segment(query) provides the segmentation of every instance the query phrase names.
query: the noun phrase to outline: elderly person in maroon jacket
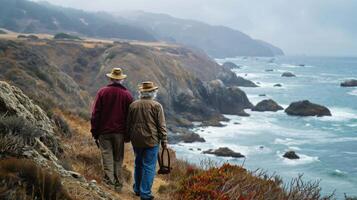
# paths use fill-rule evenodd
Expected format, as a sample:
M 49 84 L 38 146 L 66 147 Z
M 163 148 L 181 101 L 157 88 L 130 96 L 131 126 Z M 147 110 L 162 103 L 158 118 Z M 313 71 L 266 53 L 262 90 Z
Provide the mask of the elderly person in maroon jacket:
M 126 77 L 120 68 L 114 68 L 111 73 L 105 75 L 110 78 L 111 84 L 104 87 L 99 90 L 96 96 L 92 112 L 91 123 L 91 131 L 93 136 L 101 151 L 103 168 L 105 173 L 104 181 L 108 184 L 115 186 L 116 191 L 120 191 L 123 185 L 122 178 L 122 174 L 121 170 L 124 156 L 124 140 L 126 133 L 127 116 L 129 107 L 133 100 L 131 93 L 122 85 L 123 81 Z

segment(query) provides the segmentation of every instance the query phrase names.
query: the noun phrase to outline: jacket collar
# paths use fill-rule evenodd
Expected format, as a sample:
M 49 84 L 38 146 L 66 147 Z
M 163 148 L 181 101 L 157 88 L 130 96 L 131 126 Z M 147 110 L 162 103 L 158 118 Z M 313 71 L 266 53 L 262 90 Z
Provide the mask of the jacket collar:
M 125 90 L 126 90 L 128 89 L 121 84 L 119 83 L 112 83 L 106 86 L 111 87 L 117 87 L 121 88 Z

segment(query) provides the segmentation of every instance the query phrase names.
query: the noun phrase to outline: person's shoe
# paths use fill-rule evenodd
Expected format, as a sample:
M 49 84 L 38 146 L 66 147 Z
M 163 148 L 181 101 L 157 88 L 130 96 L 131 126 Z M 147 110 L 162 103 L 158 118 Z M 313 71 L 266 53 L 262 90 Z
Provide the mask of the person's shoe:
M 149 196 L 151 197 L 145 198 L 141 197 L 141 200 L 153 200 L 154 198 L 154 196 Z
M 118 182 L 117 181 L 114 185 L 114 187 L 115 191 L 121 193 L 122 191 L 123 185 Z
M 113 186 L 114 184 L 106 175 L 103 179 L 103 182 L 109 186 Z

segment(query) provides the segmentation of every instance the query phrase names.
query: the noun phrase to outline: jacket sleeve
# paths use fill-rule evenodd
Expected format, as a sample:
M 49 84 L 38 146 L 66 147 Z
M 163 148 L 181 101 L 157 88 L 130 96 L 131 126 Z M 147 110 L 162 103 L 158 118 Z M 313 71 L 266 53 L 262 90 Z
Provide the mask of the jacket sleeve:
M 159 140 L 160 138 L 161 142 L 163 142 L 167 143 L 168 139 L 167 138 L 167 131 L 165 117 L 163 108 L 160 104 L 158 107 L 158 122 L 157 126 L 159 135 Z
M 93 106 L 91 118 L 91 132 L 93 137 L 95 138 L 99 136 L 99 133 L 98 133 L 101 114 L 102 105 L 100 93 L 98 93 L 95 99 Z

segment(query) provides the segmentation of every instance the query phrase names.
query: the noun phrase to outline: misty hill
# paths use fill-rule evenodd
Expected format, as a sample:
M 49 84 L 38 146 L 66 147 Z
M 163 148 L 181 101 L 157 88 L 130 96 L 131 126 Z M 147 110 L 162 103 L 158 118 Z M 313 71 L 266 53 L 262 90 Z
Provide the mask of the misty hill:
M 96 13 L 86 12 L 79 10 L 54 6 L 45 2 L 38 3 L 25 0 L 0 0 L 0 27 L 5 28 L 12 31 L 24 33 L 47 33 L 70 32 L 92 37 L 107 38 L 117 38 L 133 40 L 154 41 L 156 38 L 144 30 L 127 24 L 121 24 L 110 15 L 102 12 Z
M 190 20 L 180 19 L 164 14 L 156 14 L 139 11 L 136 12 L 130 12 L 118 14 L 118 15 L 122 21 L 122 17 L 128 19 L 128 24 L 132 24 L 144 28 L 149 32 L 156 36 L 158 39 L 171 42 L 175 42 L 203 49 L 209 55 L 216 58 L 223 57 L 246 56 L 269 56 L 282 55 L 284 54 L 282 50 L 266 42 L 253 39 L 249 36 L 239 31 L 223 26 L 213 26 L 198 21 Z

